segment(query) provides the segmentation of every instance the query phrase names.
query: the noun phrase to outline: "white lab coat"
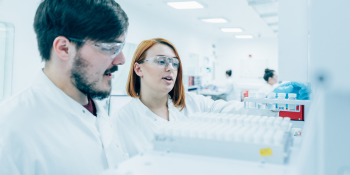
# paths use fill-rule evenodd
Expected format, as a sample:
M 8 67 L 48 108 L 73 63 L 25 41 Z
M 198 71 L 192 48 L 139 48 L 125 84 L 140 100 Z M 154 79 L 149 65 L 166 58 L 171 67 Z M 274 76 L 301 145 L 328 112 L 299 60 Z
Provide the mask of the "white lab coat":
M 235 100 L 240 101 L 240 93 L 239 95 L 237 83 L 232 79 L 234 78 L 229 77 L 228 79 L 227 77 L 226 88 L 226 93 L 225 91 L 226 97 L 226 101 L 228 101 Z
M 113 121 L 117 124 L 116 131 L 121 141 L 124 151 L 128 152 L 130 157 L 143 152 L 148 152 L 152 150 L 152 141 L 154 137 L 154 133 L 157 129 L 159 127 L 171 121 L 176 121 L 187 120 L 189 116 L 197 112 L 230 113 L 235 114 L 258 115 L 276 116 L 279 113 L 263 110 L 250 110 L 244 109 L 244 105 L 243 102 L 234 101 L 226 102 L 222 100 L 213 101 L 211 98 L 188 92 L 186 92 L 185 97 L 186 106 L 182 111 L 173 105 L 169 95 L 168 103 L 169 121 L 166 120 L 156 115 L 137 98 L 133 98 L 130 102 L 121 108 L 114 114 L 111 116 Z
M 258 90 L 258 93 L 266 93 L 267 94 L 273 91 L 278 85 L 277 83 L 271 86 L 270 84 L 266 83 Z
M 36 80 L 29 88 L 19 94 L 0 104 L 0 174 L 42 175 L 46 174 L 55 175 L 96 175 L 110 167 L 114 168 L 118 163 L 127 158 L 122 149 L 113 128 L 109 117 L 103 108 L 95 101 L 97 113 L 97 118 L 93 115 L 80 104 L 73 100 L 57 87 L 52 82 L 41 70 Z

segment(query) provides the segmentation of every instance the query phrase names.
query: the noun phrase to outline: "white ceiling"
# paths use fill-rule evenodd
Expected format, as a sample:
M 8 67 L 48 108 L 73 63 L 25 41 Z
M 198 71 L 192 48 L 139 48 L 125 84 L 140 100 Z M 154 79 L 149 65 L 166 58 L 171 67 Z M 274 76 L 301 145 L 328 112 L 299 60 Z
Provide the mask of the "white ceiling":
M 162 1 L 164 0 L 115 0 L 122 5 L 126 4 L 130 7 L 135 7 L 136 9 L 140 9 L 140 13 L 147 13 L 155 15 L 162 19 L 173 21 L 178 25 L 182 25 L 185 28 L 207 34 L 217 38 L 234 38 L 234 34 L 247 34 L 252 35 L 256 38 L 262 38 L 277 37 L 277 35 L 251 6 L 249 6 L 247 0 L 195 0 L 205 6 L 205 8 L 201 9 L 177 10 L 167 5 L 166 2 L 183 1 L 187 0 Z M 205 23 L 197 19 L 200 18 L 208 18 L 211 17 L 219 17 L 227 19 L 228 23 L 217 24 Z M 238 27 L 243 29 L 244 31 L 240 33 L 224 33 L 219 29 L 223 27 Z

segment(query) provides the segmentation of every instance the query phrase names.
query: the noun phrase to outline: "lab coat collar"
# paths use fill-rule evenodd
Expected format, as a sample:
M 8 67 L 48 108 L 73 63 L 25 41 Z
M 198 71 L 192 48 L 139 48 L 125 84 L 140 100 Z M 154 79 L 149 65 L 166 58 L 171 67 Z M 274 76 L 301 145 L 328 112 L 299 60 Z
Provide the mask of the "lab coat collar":
M 105 148 L 108 148 L 113 139 L 113 126 L 109 116 L 100 103 L 93 99 L 96 107 L 97 113 L 97 126 L 99 130 L 101 137 L 101 139 Z
M 60 105 L 57 107 L 60 107 L 68 110 L 80 112 L 85 109 L 82 105 L 77 102 L 70 97 L 55 85 L 47 76 L 43 71 L 40 71 L 33 84 L 32 87 L 38 89 L 42 93 L 54 103 Z
M 47 76 L 42 70 L 41 70 L 33 84 L 34 88 L 39 88 L 41 92 L 45 94 L 50 100 L 54 101 L 62 107 L 68 110 L 72 111 L 76 111 L 77 113 L 81 113 L 81 111 L 86 111 L 86 109 L 80 104 L 74 100 L 65 93 L 54 84 Z M 113 129 L 108 115 L 104 109 L 99 102 L 93 99 L 97 112 L 97 118 L 92 114 L 88 112 L 84 115 L 84 112 L 80 115 L 82 118 L 91 122 L 96 120 L 96 125 L 100 134 L 104 147 L 107 148 L 112 141 L 113 137 Z
M 145 111 L 144 117 L 145 116 L 149 118 L 153 121 L 158 124 L 162 124 L 166 123 L 170 121 L 170 122 L 175 121 L 180 117 L 181 118 L 188 118 L 181 113 L 179 108 L 175 107 L 172 100 L 170 95 L 168 95 L 168 99 L 167 101 L 168 105 L 169 117 L 169 121 L 166 120 L 153 113 L 148 107 L 143 104 L 139 98 L 135 98 L 135 99 L 142 110 L 143 111 Z
M 169 121 L 176 121 L 180 118 L 182 120 L 186 118 L 188 119 L 188 117 L 184 115 L 184 114 L 180 112 L 181 107 L 175 107 L 172 100 L 170 95 L 168 95 L 168 105 L 169 117 Z
M 168 122 L 168 121 L 158 116 L 151 111 L 148 107 L 143 104 L 139 98 L 134 98 L 134 99 L 137 103 L 138 107 L 136 106 L 135 105 L 136 110 L 139 106 L 139 110 L 144 111 L 144 116 L 149 118 L 151 120 L 158 124 L 165 123 L 163 122 Z

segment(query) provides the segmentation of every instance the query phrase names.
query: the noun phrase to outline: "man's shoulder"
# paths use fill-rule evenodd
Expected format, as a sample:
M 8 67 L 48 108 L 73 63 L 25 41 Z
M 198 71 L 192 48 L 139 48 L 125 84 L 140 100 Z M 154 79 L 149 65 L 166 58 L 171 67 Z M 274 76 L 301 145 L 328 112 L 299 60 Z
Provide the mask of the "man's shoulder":
M 0 139 L 4 141 L 9 140 L 13 140 L 10 138 L 18 138 L 23 137 L 30 132 L 30 128 L 35 126 L 31 126 L 31 117 L 36 115 L 35 114 L 38 109 L 31 108 L 32 100 L 28 99 L 25 91 L 21 93 L 11 97 L 0 104 Z
M 41 102 L 42 97 L 42 94 L 38 93 L 37 93 L 31 88 L 27 88 L 27 89 L 11 97 L 0 103 L 0 111 L 1 115 L 0 119 L 0 123 L 5 122 L 9 125 L 13 124 L 15 125 L 19 125 L 21 120 L 23 120 L 22 121 L 31 116 L 35 116 L 35 114 L 39 112 L 40 109 L 45 108 L 39 104 L 43 104 L 43 102 Z

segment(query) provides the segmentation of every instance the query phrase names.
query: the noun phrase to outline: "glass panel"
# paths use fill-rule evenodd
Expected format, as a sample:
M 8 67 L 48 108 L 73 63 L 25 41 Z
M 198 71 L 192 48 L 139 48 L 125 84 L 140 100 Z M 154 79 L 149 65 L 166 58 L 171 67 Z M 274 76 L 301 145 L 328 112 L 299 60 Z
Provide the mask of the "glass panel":
M 10 96 L 11 95 L 12 83 L 13 55 L 14 39 L 14 29 L 13 25 L 8 23 L 0 22 L 0 101 L 4 100 L 5 98 Z
M 110 113 L 116 110 L 115 109 L 111 109 L 111 107 L 115 108 L 114 107 L 119 105 L 123 105 L 120 100 L 114 100 L 117 98 L 123 97 L 128 97 L 131 99 L 129 96 L 127 96 L 126 89 L 126 85 L 130 67 L 133 55 L 136 50 L 137 46 L 136 44 L 125 43 L 125 45 L 123 49 L 123 53 L 125 57 L 125 64 L 123 65 L 119 65 L 118 67 L 118 71 L 115 72 L 111 75 L 113 75 L 112 82 L 112 89 L 111 96 L 107 98 L 100 101 L 100 104 L 102 104 L 104 108 L 109 114 L 113 114 L 114 113 Z
M 126 95 L 126 85 L 129 72 L 133 55 L 136 50 L 137 46 L 136 44 L 126 43 L 123 49 L 123 53 L 125 57 L 125 64 L 123 65 L 119 65 L 118 68 L 118 72 L 117 70 L 114 74 L 113 72 L 112 87 L 112 94 L 117 95 Z

